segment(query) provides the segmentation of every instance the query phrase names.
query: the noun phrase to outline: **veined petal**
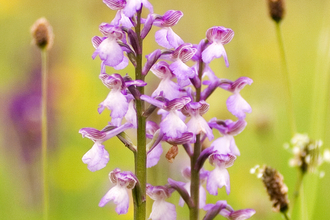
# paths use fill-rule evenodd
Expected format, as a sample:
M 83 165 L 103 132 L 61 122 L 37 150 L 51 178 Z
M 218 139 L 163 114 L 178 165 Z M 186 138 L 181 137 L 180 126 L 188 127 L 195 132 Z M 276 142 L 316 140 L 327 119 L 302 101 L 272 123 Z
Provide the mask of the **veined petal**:
M 126 5 L 126 0 L 103 0 L 103 1 L 110 9 L 114 10 L 118 10 L 123 9 Z
M 101 140 L 105 137 L 105 133 L 94 128 L 83 128 L 79 130 L 79 133 L 81 133 L 83 137 L 86 137 L 92 140 Z
M 226 44 L 230 42 L 234 36 L 234 32 L 230 28 L 226 28 L 221 26 L 216 26 L 208 29 L 206 33 L 207 40 L 213 43 L 214 42 L 218 42 L 222 44 Z
M 94 36 L 92 39 L 92 43 L 94 48 L 97 49 L 104 39 L 106 39 L 106 37 L 104 37 Z M 94 56 L 93 59 L 95 58 Z
M 155 25 L 159 27 L 170 27 L 176 25 L 183 15 L 183 13 L 181 11 L 169 10 L 162 16 L 156 20 L 154 25 Z
M 95 142 L 93 146 L 82 158 L 83 163 L 87 164 L 88 165 L 88 169 L 93 172 L 101 169 L 105 167 L 109 160 L 109 153 L 105 150 L 103 145 L 97 142 Z
M 243 209 L 241 210 L 240 210 L 229 212 L 229 214 L 222 211 L 226 211 L 224 210 L 220 211 L 220 214 L 227 218 L 231 220 L 244 220 L 249 218 L 253 216 L 256 212 L 255 210 L 251 209 Z

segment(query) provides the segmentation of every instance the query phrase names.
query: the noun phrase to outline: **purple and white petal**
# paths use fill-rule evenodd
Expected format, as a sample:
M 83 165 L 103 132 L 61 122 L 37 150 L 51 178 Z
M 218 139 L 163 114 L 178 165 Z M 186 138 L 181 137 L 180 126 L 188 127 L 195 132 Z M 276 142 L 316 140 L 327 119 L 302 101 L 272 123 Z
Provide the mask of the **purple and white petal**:
M 107 203 L 110 201 L 112 201 L 117 205 L 116 208 L 116 212 L 119 214 L 125 214 L 128 212 L 129 204 L 129 197 L 128 192 L 126 188 L 121 186 L 117 184 L 117 185 L 110 189 L 101 200 L 99 204 L 100 207 L 102 207 Z
M 251 209 L 244 209 L 235 211 L 231 211 L 231 212 L 225 209 L 224 209 L 220 211 L 220 214 L 225 217 L 231 220 L 243 220 L 248 219 L 253 216 L 256 212 L 255 210 Z
M 187 131 L 187 127 L 185 123 L 181 120 L 177 113 L 177 111 L 170 111 L 169 113 L 160 124 L 160 128 L 165 135 L 170 138 L 180 138 L 184 132 L 185 133 Z
M 111 90 L 106 99 L 101 103 L 100 103 L 98 111 L 100 114 L 103 110 L 105 106 L 106 107 L 110 110 L 111 110 L 111 114 L 110 114 L 112 118 L 123 118 L 127 112 L 128 110 L 128 103 L 126 97 L 118 90 Z
M 109 154 L 105 149 L 103 145 L 98 142 L 95 142 L 91 149 L 85 154 L 82 158 L 83 163 L 87 164 L 88 169 L 93 172 L 101 169 L 105 167 L 109 160 Z
M 212 171 L 211 171 L 207 180 L 206 188 L 210 194 L 214 195 L 218 195 L 218 188 L 222 188 L 224 186 L 226 187 L 226 191 L 228 195 L 230 192 L 230 185 L 229 174 L 227 170 L 227 169 L 219 167 L 214 167 L 216 168 Z
M 137 120 L 135 106 L 135 102 L 132 96 L 130 94 L 131 98 L 127 98 L 130 99 L 128 106 L 128 108 L 127 112 L 125 116 L 125 119 L 132 124 L 134 128 L 137 128 Z
M 82 135 L 82 137 L 86 137 L 92 140 L 103 140 L 101 139 L 105 138 L 106 134 L 102 131 L 100 131 L 94 128 L 83 128 L 79 130 L 79 133 L 83 134 Z
M 205 49 L 202 53 L 202 58 L 205 63 L 209 63 L 215 58 L 220 58 L 221 56 L 224 58 L 226 66 L 227 66 L 228 68 L 229 64 L 226 52 L 222 44 L 213 43 Z
M 227 68 L 229 65 L 225 49 L 224 49 L 223 45 L 229 43 L 232 39 L 234 35 L 234 33 L 231 29 L 219 26 L 217 27 L 213 27 L 208 29 L 206 33 L 206 36 L 208 40 L 211 44 L 202 52 L 202 58 L 205 63 L 209 63 L 215 58 L 219 58 L 223 55 Z
M 161 145 L 160 143 L 153 148 L 151 152 L 147 154 L 147 168 L 149 168 L 153 166 L 157 165 L 158 162 L 162 153 L 163 153 L 163 150 Z
M 184 87 L 190 85 L 191 83 L 189 79 L 189 78 L 193 78 L 195 75 L 196 74 L 193 69 L 192 69 L 179 59 L 169 65 L 170 70 L 176 75 L 180 87 Z
M 227 100 L 226 102 L 228 110 L 229 111 L 235 116 L 239 118 L 240 119 L 242 119 L 246 117 L 246 113 L 250 113 L 252 112 L 252 108 L 251 107 L 242 97 L 239 93 L 238 93 L 231 95 Z
M 176 216 L 176 212 L 175 205 L 174 205 L 163 200 L 155 200 L 152 206 L 152 211 L 149 217 L 149 219 L 156 220 L 175 220 L 177 215 Z

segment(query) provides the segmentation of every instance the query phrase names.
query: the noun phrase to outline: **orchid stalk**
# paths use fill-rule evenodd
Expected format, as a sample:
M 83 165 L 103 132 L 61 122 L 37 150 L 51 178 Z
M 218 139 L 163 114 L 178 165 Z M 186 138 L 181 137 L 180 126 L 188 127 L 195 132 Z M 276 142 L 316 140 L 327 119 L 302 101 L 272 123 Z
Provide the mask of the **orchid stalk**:
M 47 149 L 48 141 L 47 108 L 47 77 L 47 51 L 51 49 L 53 42 L 54 37 L 51 25 L 49 23 L 45 18 L 40 18 L 35 22 L 31 28 L 31 33 L 33 37 L 33 43 L 39 48 L 41 52 L 42 68 L 41 73 L 42 77 L 42 83 L 41 88 L 42 88 L 41 111 L 41 128 L 42 144 L 41 148 L 42 162 L 42 168 L 43 190 L 43 219 L 47 220 L 49 216 L 49 195 L 48 172 L 48 166 Z
M 130 171 L 121 172 L 118 168 L 110 172 L 109 177 L 111 183 L 115 184 L 101 200 L 99 206 L 103 207 L 108 201 L 113 201 L 116 205 L 116 213 L 121 214 L 126 214 L 129 207 L 128 193 L 132 191 L 134 206 L 134 220 L 145 220 L 147 215 L 146 210 L 147 195 L 154 201 L 149 218 L 155 220 L 176 220 L 176 206 L 165 201 L 175 190 L 182 196 L 179 203 L 182 207 L 185 202 L 189 209 L 189 220 L 199 220 L 200 209 L 204 209 L 208 212 L 203 219 L 210 220 L 219 214 L 229 219 L 247 219 L 256 212 L 250 209 L 236 211 L 225 202 L 214 205 L 210 204 L 206 205 L 206 192 L 203 185 L 206 181 L 206 189 L 213 195 L 217 195 L 218 189 L 224 186 L 228 195 L 230 191 L 229 174 L 227 170 L 240 154 L 233 137 L 243 131 L 246 125 L 245 118 L 247 113 L 251 113 L 251 106 L 240 96 L 240 90 L 252 83 L 252 79 L 245 76 L 233 81 L 218 78 L 209 67 L 209 63 L 217 58 L 223 57 L 227 68 L 229 64 L 224 46 L 233 39 L 234 33 L 232 29 L 219 26 L 212 27 L 206 31 L 206 38 L 198 44 L 185 43 L 172 29 L 179 21 L 183 15 L 182 11 L 170 10 L 163 15 L 154 14 L 152 5 L 146 0 L 102 0 L 110 9 L 117 10 L 116 16 L 111 23 L 102 23 L 99 27 L 102 37 L 96 36 L 91 39 L 95 49 L 92 58 L 100 57 L 101 61 L 101 70 L 99 77 L 102 82 L 110 91 L 106 99 L 100 103 L 98 110 L 101 114 L 106 108 L 110 110 L 111 121 L 101 130 L 93 128 L 83 128 L 78 132 L 93 141 L 94 145 L 83 157 L 83 161 L 92 172 L 105 168 L 110 159 L 110 155 L 102 143 L 116 136 L 134 154 L 135 162 L 134 173 Z M 185 183 L 168 178 L 168 182 L 161 186 L 155 186 L 147 182 L 147 168 L 157 165 L 166 143 L 171 145 L 165 157 L 170 162 L 176 159 L 181 144 L 190 159 L 189 163 L 182 173 L 189 182 Z M 203 117 L 210 107 L 206 100 L 219 87 L 232 93 L 226 103 L 229 111 L 238 118 L 236 122 L 229 120 L 219 120 L 215 118 L 208 122 Z M 155 41 L 164 49 L 157 49 L 150 54 L 144 55 L 142 50 L 145 38 L 153 27 L 161 28 L 155 32 Z M 106 73 L 106 65 L 120 70 L 124 68 L 130 63 L 135 67 L 135 79 L 115 73 L 110 75 Z M 149 84 L 144 80 L 150 71 L 161 79 L 157 89 L 150 94 L 146 94 L 144 87 Z M 214 138 L 212 128 L 219 130 L 223 136 L 215 141 L 213 145 L 204 149 L 203 144 L 207 137 L 210 141 Z M 127 129 L 135 129 L 137 135 L 136 145 L 130 139 L 126 133 Z M 213 171 L 207 171 L 202 168 L 207 159 L 215 167 Z M 161 118 L 159 124 L 148 119 L 155 111 Z M 142 11 L 145 7 L 150 11 L 146 18 L 142 18 Z M 192 61 L 196 64 L 192 67 L 187 65 L 187 61 Z M 203 91 L 202 85 L 207 86 Z

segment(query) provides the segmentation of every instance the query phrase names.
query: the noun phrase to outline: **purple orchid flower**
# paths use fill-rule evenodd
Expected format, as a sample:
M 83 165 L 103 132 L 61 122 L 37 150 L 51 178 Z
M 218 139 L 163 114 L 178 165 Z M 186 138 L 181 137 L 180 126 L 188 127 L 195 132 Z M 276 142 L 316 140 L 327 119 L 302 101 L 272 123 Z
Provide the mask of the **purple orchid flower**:
M 169 10 L 162 16 L 156 17 L 154 21 L 153 20 L 153 25 L 163 28 L 159 30 L 158 30 L 155 35 L 155 39 L 156 41 L 159 45 L 168 49 L 176 48 L 180 45 L 184 43 L 184 41 L 170 28 L 175 25 L 176 25 L 183 15 L 182 11 Z
M 236 156 L 240 156 L 240 152 L 235 142 L 234 137 L 243 131 L 247 124 L 245 120 L 243 119 L 239 119 L 238 121 L 234 122 L 231 120 L 217 120 L 216 118 L 212 118 L 209 122 L 209 126 L 218 130 L 223 136 L 217 139 L 213 142 L 211 146 L 213 146 L 216 151 L 221 154 L 225 154 L 230 153 Z
M 223 45 L 229 43 L 232 39 L 234 37 L 234 33 L 231 29 L 219 26 L 220 27 L 213 27 L 208 29 L 206 33 L 207 40 L 208 40 L 210 44 L 202 53 L 202 58 L 205 63 L 209 63 L 215 58 L 220 58 L 222 55 L 224 59 L 227 67 L 229 66 L 229 62 L 228 61 L 226 52 Z
M 107 202 L 112 201 L 117 205 L 116 208 L 116 212 L 119 214 L 126 214 L 128 210 L 129 206 L 129 197 L 128 190 L 130 190 L 134 188 L 137 182 L 135 175 L 132 172 L 128 171 L 120 172 L 120 169 L 117 168 L 109 173 L 109 178 L 112 183 L 117 184 L 107 192 L 101 200 L 99 204 L 100 207 L 103 207 Z
M 181 137 L 183 133 L 187 132 L 187 127 L 185 123 L 181 120 L 178 114 L 178 110 L 183 108 L 185 105 L 191 101 L 191 97 L 183 97 L 174 99 L 170 101 L 164 102 L 162 102 L 145 95 L 142 95 L 140 98 L 145 101 L 149 102 L 149 103 L 165 110 L 169 112 L 161 122 L 160 124 L 160 128 L 163 133 L 166 137 L 175 139 Z
M 181 92 L 179 91 L 180 87 L 170 79 L 174 78 L 174 75 L 169 68 L 169 66 L 165 61 L 161 61 L 151 67 L 151 70 L 157 77 L 161 79 L 161 81 L 158 86 L 156 90 L 152 93 L 152 97 L 154 97 L 159 96 L 163 91 L 163 95 L 167 100 L 172 100 L 181 96 Z
M 121 75 L 115 74 L 109 75 L 105 73 L 101 73 L 99 76 L 105 86 L 111 90 L 105 100 L 99 104 L 98 111 L 100 115 L 106 107 L 112 111 L 110 115 L 112 119 L 111 123 L 116 126 L 119 126 L 124 116 L 126 116 L 127 120 L 131 122 L 136 127 L 136 120 L 133 114 L 135 115 L 134 102 L 132 95 L 123 95 L 126 94 L 127 87 L 132 85 L 139 86 L 144 86 L 147 84 L 141 80 L 129 81 L 125 82 Z
M 148 8 L 151 14 L 152 12 L 153 14 L 153 6 L 147 1 L 149 0 L 103 0 L 103 1 L 107 6 L 113 10 L 122 10 L 124 15 L 129 18 L 133 16 L 137 11 L 141 9 L 142 5 Z
M 104 101 L 99 104 L 98 112 L 101 114 L 106 106 L 111 112 L 110 117 L 111 115 L 112 121 L 116 126 L 120 125 L 122 119 L 126 114 L 128 110 L 129 104 L 129 103 L 126 97 L 123 93 L 126 89 L 126 85 L 121 75 L 117 74 L 109 75 L 105 73 L 101 73 L 99 77 L 102 81 L 104 85 L 111 89 L 107 97 Z
M 166 186 L 153 186 L 149 184 L 147 184 L 146 189 L 146 193 L 150 198 L 154 200 L 154 202 L 152 206 L 152 211 L 149 217 L 149 219 L 156 220 L 175 220 L 176 218 L 176 214 L 175 205 L 172 204 L 165 201 L 165 199 L 169 198 L 171 194 L 174 190 Z
M 205 206 L 206 202 L 206 192 L 203 186 L 202 185 L 206 180 L 210 172 L 203 169 L 202 168 L 199 174 L 200 178 L 199 195 L 199 208 L 201 209 Z M 190 197 L 191 176 L 191 169 L 190 167 L 186 167 L 182 172 L 182 174 L 188 182 L 186 183 L 184 183 L 184 188 L 188 193 Z M 182 207 L 184 205 L 184 201 L 182 197 L 180 197 L 179 204 Z
M 189 78 L 193 78 L 196 74 L 194 70 L 185 64 L 185 62 L 189 61 L 197 51 L 197 49 L 192 47 L 192 44 L 186 43 L 181 45 L 172 53 L 171 57 L 174 61 L 169 67 L 176 76 L 180 87 L 184 87 L 190 85 L 191 83 L 189 79 Z
M 103 0 L 103 1 L 110 9 L 114 10 L 118 10 L 115 17 L 110 24 L 112 25 L 119 26 L 121 25 L 128 28 L 132 28 L 134 26 L 130 19 L 124 14 L 123 10 L 125 7 L 127 3 L 126 4 L 126 0 Z
M 184 106 L 181 111 L 186 116 L 191 116 L 191 118 L 187 124 L 187 127 L 188 131 L 194 133 L 195 135 L 200 134 L 204 134 L 209 138 L 207 139 L 212 140 L 214 137 L 212 131 L 208 124 L 202 116 L 204 114 L 208 111 L 209 107 L 209 104 L 202 100 L 203 101 L 197 102 L 191 102 Z
M 251 106 L 244 100 L 240 94 L 240 91 L 247 85 L 251 85 L 253 81 L 253 80 L 247 77 L 241 77 L 234 81 L 234 82 L 229 80 L 225 81 L 220 84 L 220 87 L 228 91 L 234 93 L 227 100 L 226 102 L 228 110 L 235 116 L 239 118 L 240 119 L 245 118 L 246 114 L 244 113 L 251 113 L 252 111 Z
M 124 55 L 123 50 L 117 42 L 117 40 L 122 40 L 126 37 L 120 27 L 112 25 L 106 23 L 102 23 L 99 27 L 100 32 L 105 36 L 103 37 L 93 36 L 92 41 L 93 45 L 96 49 L 92 56 L 93 60 L 98 55 L 102 61 L 102 70 L 104 65 L 110 66 L 117 69 L 121 69 L 125 68 L 128 64 L 128 59 Z
M 105 167 L 109 160 L 109 153 L 105 150 L 104 145 L 102 145 L 103 142 L 119 134 L 125 130 L 131 128 L 133 124 L 127 123 L 125 123 L 119 127 L 111 130 L 109 131 L 100 131 L 96 129 L 92 128 L 83 128 L 79 130 L 79 134 L 80 132 L 84 138 L 85 136 L 95 142 L 94 143 L 93 147 L 82 157 L 83 164 L 84 163 L 88 165 L 88 169 L 93 172 L 101 169 Z
M 209 193 L 213 195 L 217 195 L 218 193 L 218 188 L 222 188 L 224 186 L 226 187 L 226 191 L 228 195 L 230 192 L 230 183 L 229 174 L 226 168 L 232 166 L 236 158 L 237 157 L 231 154 L 220 154 L 214 153 L 216 154 L 212 154 L 209 158 L 211 165 L 216 166 L 214 170 L 210 172 L 209 177 L 208 176 L 206 187 Z

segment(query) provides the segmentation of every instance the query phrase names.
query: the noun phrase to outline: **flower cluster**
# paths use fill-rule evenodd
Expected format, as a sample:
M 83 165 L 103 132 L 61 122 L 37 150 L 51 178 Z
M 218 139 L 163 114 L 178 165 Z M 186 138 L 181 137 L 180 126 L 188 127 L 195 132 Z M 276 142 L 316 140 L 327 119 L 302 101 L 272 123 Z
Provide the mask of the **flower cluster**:
M 174 205 L 165 201 L 175 189 L 181 196 L 179 203 L 182 207 L 185 202 L 190 209 L 205 209 L 207 213 L 204 219 L 212 219 L 219 214 L 229 219 L 246 219 L 252 216 L 256 211 L 249 209 L 236 211 L 224 201 L 220 201 L 215 204 L 206 204 L 206 189 L 211 195 L 217 195 L 219 188 L 225 187 L 228 195 L 230 191 L 229 169 L 241 153 L 235 143 L 234 137 L 244 130 L 247 124 L 245 120 L 246 114 L 251 112 L 251 107 L 241 96 L 240 91 L 247 85 L 251 85 L 252 79 L 245 77 L 241 77 L 234 81 L 218 78 L 209 66 L 210 62 L 217 58 L 223 57 L 227 68 L 229 63 L 224 46 L 230 42 L 234 36 L 233 30 L 219 26 L 209 28 L 206 32 L 206 37 L 197 44 L 188 43 L 181 39 L 172 29 L 184 15 L 181 11 L 169 10 L 163 15 L 154 14 L 152 5 L 146 0 L 102 0 L 110 9 L 118 11 L 112 23 L 103 23 L 98 27 L 103 36 L 96 36 L 91 39 L 95 50 L 93 59 L 98 56 L 101 60 L 101 70 L 99 77 L 102 82 L 110 91 L 105 100 L 100 103 L 98 110 L 100 114 L 106 109 L 110 110 L 111 119 L 105 129 L 83 128 L 78 132 L 95 142 L 93 146 L 83 157 L 83 161 L 91 171 L 96 171 L 105 167 L 109 161 L 109 154 L 105 149 L 103 143 L 116 135 L 135 154 L 141 154 L 141 148 L 145 148 L 146 167 L 156 166 L 163 151 L 163 144 L 168 143 L 173 146 L 166 156 L 169 160 L 173 160 L 177 154 L 178 146 L 182 145 L 192 162 L 182 173 L 188 182 L 181 182 L 170 179 L 163 186 L 141 185 L 139 178 L 130 172 L 121 172 L 117 168 L 109 174 L 110 179 L 115 185 L 102 199 L 99 205 L 104 206 L 107 202 L 112 201 L 117 205 L 116 211 L 119 215 L 127 212 L 129 201 L 128 190 L 139 187 L 154 201 L 150 218 L 154 220 L 176 220 L 176 209 Z M 210 105 L 206 100 L 217 88 L 229 91 L 232 95 L 228 98 L 226 103 L 228 111 L 237 117 L 236 121 L 213 118 L 208 122 L 203 116 L 209 109 Z M 146 56 L 146 62 L 142 65 L 142 42 L 153 26 L 160 28 L 155 35 L 155 41 L 164 49 L 158 49 Z M 122 132 L 128 129 L 137 129 L 138 138 L 142 136 L 150 140 L 146 146 L 136 146 L 126 139 Z M 135 79 L 115 73 L 110 75 L 106 73 L 106 65 L 120 70 L 124 68 L 130 63 L 135 67 Z M 150 71 L 160 79 L 157 88 L 150 94 L 144 94 L 142 87 L 148 86 L 144 78 Z M 202 149 L 202 145 L 206 138 L 211 142 L 214 138 L 213 129 L 218 130 L 222 136 L 214 141 L 209 148 Z M 147 119 L 155 110 L 161 118 L 159 123 Z M 203 165 L 207 159 L 214 168 L 212 171 L 203 170 Z M 147 8 L 150 12 L 146 18 L 140 17 L 143 7 Z M 195 193 L 199 193 L 199 202 L 193 199 Z M 139 113 L 138 106 L 142 106 L 142 114 Z M 187 65 L 188 61 L 194 62 L 193 66 Z M 143 103 L 149 103 L 149 107 L 145 108 Z M 141 117 L 146 118 L 146 122 L 140 121 Z
M 291 167 L 298 167 L 303 174 L 309 171 L 313 172 L 324 162 L 330 162 L 330 152 L 328 149 L 324 150 L 323 154 L 321 153 L 322 141 L 320 140 L 311 140 L 307 134 L 296 134 L 291 140 L 292 149 L 291 150 L 289 144 L 285 144 L 285 148 L 290 149 L 292 152 L 294 157 L 289 161 Z

